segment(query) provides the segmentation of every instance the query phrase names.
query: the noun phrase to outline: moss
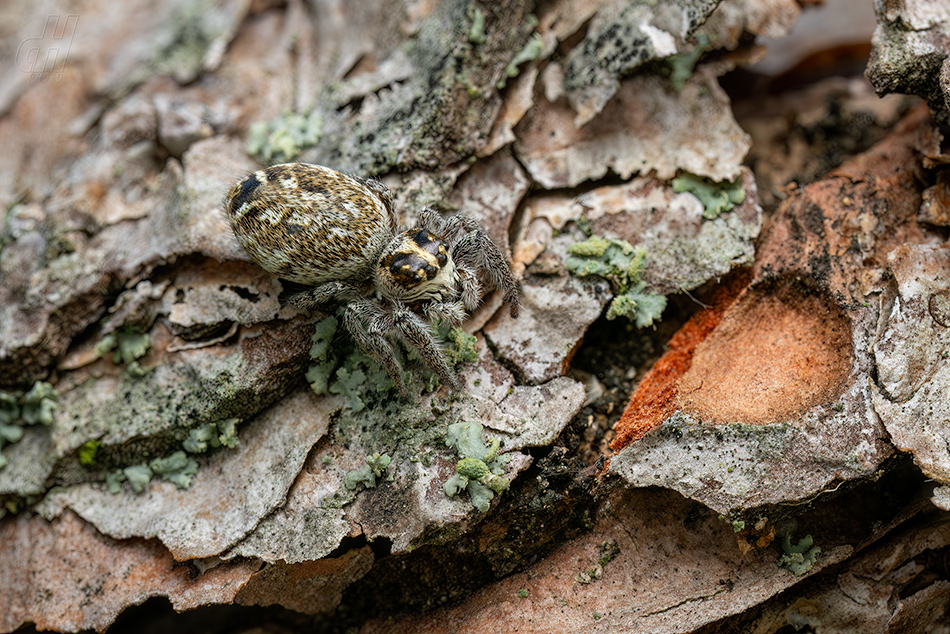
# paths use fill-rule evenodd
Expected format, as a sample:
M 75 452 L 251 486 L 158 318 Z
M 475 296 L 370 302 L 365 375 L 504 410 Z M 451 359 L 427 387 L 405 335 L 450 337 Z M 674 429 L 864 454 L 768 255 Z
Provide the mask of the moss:
M 745 192 L 741 184 L 741 178 L 731 181 L 716 182 L 709 179 L 686 172 L 672 180 L 673 191 L 678 193 L 687 192 L 692 194 L 698 198 L 704 207 L 703 217 L 710 220 L 716 219 L 723 213 L 731 210 L 745 200 Z
M 367 488 L 375 488 L 378 480 L 391 462 L 391 457 L 387 454 L 381 454 L 377 452 L 366 457 L 366 465 L 358 469 L 347 472 L 344 478 L 344 485 L 347 490 L 354 491 L 361 483 Z
M 508 460 L 508 455 L 499 455 L 500 442 L 496 437 L 489 445 L 485 445 L 482 425 L 476 422 L 468 423 L 462 422 L 449 425 L 446 436 L 446 444 L 462 457 L 456 465 L 456 474 L 448 479 L 442 488 L 449 497 L 454 497 L 464 490 L 468 492 L 470 500 L 474 507 L 483 513 L 487 511 L 494 496 L 506 490 L 511 482 L 502 476 L 503 466 Z
M 95 464 L 96 456 L 101 446 L 101 442 L 94 440 L 89 440 L 80 447 L 78 454 L 80 464 L 87 466 L 91 466 Z
M 646 292 L 646 283 L 640 279 L 647 251 L 641 247 L 636 247 L 625 241 L 593 235 L 587 239 L 569 246 L 566 267 L 568 271 L 579 277 L 596 276 L 603 277 L 610 282 L 615 296 L 608 307 L 606 318 L 611 320 L 624 316 L 641 328 L 648 326 L 659 320 L 667 304 L 666 296 Z
M 305 149 L 318 143 L 323 133 L 324 121 L 322 114 L 315 109 L 305 115 L 297 113 L 286 113 L 275 118 L 268 122 L 255 122 L 249 128 L 247 152 L 266 164 L 286 162 L 295 158 Z

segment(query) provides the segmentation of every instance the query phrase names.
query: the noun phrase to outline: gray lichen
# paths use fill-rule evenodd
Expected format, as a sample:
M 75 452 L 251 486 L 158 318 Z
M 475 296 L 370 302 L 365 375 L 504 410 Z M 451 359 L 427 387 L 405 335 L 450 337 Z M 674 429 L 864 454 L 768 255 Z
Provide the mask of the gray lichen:
M 296 158 L 305 149 L 317 144 L 323 132 L 324 122 L 322 113 L 315 109 L 305 115 L 298 113 L 289 113 L 283 114 L 267 122 L 255 122 L 250 126 L 247 144 L 247 152 L 266 164 L 285 162 Z

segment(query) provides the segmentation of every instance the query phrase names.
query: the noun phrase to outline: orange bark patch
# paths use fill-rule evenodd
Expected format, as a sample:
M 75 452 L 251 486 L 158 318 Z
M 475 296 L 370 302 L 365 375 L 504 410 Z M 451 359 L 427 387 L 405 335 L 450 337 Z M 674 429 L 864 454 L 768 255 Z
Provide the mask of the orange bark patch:
M 621 418 L 615 426 L 616 435 L 610 446 L 615 452 L 641 438 L 647 433 L 658 426 L 675 411 L 679 392 L 678 381 L 690 368 L 696 348 L 719 324 L 726 310 L 733 304 L 750 282 L 751 274 L 750 270 L 743 270 L 729 278 L 725 284 L 715 291 L 709 300 L 710 306 L 692 317 L 670 340 L 668 351 L 654 365 L 640 382 Z
M 830 298 L 814 293 L 789 279 L 766 287 L 757 287 L 744 295 L 740 301 L 724 315 L 719 325 L 696 349 L 691 365 L 679 381 L 678 408 L 708 422 L 740 422 L 750 424 L 766 424 L 788 419 L 836 397 L 850 373 L 853 358 L 849 321 Z

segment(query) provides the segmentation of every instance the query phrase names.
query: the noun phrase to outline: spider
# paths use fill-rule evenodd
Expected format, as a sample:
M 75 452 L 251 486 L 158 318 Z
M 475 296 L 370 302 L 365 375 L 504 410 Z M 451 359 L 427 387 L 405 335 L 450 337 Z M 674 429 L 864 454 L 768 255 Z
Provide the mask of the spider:
M 416 226 L 399 230 L 391 191 L 378 180 L 353 177 L 323 166 L 301 163 L 274 165 L 257 171 L 232 186 L 224 205 L 234 234 L 249 256 L 269 273 L 309 288 L 282 298 L 282 302 L 305 309 L 339 308 L 343 325 L 361 349 L 385 368 L 402 394 L 407 394 L 396 344 L 398 338 L 419 351 L 422 359 L 442 380 L 457 389 L 461 386 L 434 336 L 432 323 L 445 322 L 456 326 L 481 303 L 483 278 L 491 290 L 499 289 L 512 317 L 517 317 L 520 309 L 520 286 L 500 249 L 472 218 L 460 215 L 445 218 L 431 208 L 423 208 Z

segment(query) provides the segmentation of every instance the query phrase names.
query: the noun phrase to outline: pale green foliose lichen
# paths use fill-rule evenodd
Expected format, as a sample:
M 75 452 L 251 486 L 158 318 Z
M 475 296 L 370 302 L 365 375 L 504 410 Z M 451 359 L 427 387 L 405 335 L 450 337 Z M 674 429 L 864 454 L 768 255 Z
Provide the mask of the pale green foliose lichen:
M 329 316 L 317 323 L 312 336 L 312 345 L 309 352 L 310 357 L 314 363 L 310 367 L 305 376 L 313 391 L 317 394 L 328 394 L 330 380 L 333 372 L 336 367 L 336 359 L 331 345 L 332 339 L 338 328 L 338 322 L 336 318 Z
M 198 463 L 183 451 L 176 451 L 168 456 L 155 459 L 149 462 L 133 465 L 107 473 L 105 479 L 108 490 L 113 493 L 118 493 L 123 482 L 127 482 L 135 493 L 140 493 L 145 490 L 153 477 L 157 476 L 176 485 L 180 489 L 187 489 L 191 484 L 191 477 L 198 471 Z
M 187 437 L 182 444 L 184 450 L 190 453 L 204 453 L 209 447 L 216 448 L 223 446 L 230 448 L 236 447 L 239 443 L 237 435 L 237 424 L 240 419 L 233 418 L 221 420 L 190 429 Z
M 505 69 L 505 76 L 497 82 L 497 87 L 499 90 L 505 87 L 508 78 L 514 78 L 520 73 L 519 66 L 526 62 L 538 59 L 542 54 L 544 45 L 541 37 L 538 33 L 534 33 L 522 49 L 517 53 L 513 57 Z
M 479 355 L 475 349 L 477 340 L 475 336 L 466 332 L 460 327 L 456 326 L 452 326 L 445 335 L 444 338 L 449 344 L 444 350 L 449 363 L 453 368 L 458 366 L 461 363 L 471 363 L 477 361 Z
M 695 47 L 689 51 L 680 54 L 669 56 L 664 60 L 668 65 L 670 69 L 670 80 L 676 90 L 681 92 L 686 82 L 693 73 L 694 68 L 701 57 L 710 47 L 709 39 L 705 34 L 700 34 L 697 38 L 697 43 Z
M 474 507 L 483 513 L 487 511 L 494 496 L 506 490 L 511 482 L 502 476 L 504 472 L 503 466 L 508 460 L 508 455 L 499 455 L 500 442 L 496 437 L 487 447 L 484 441 L 482 424 L 475 422 L 460 422 L 449 426 L 446 437 L 446 444 L 462 457 L 456 465 L 456 473 L 444 483 L 443 489 L 450 498 L 457 495 L 463 490 L 467 492 Z
M 389 465 L 391 461 L 391 457 L 387 454 L 380 454 L 377 452 L 366 457 L 367 464 L 358 469 L 347 472 L 344 477 L 344 484 L 345 488 L 352 491 L 362 484 L 367 488 L 375 488 L 378 480 Z
M 811 535 L 807 535 L 799 541 L 796 545 L 792 545 L 791 540 L 791 531 L 783 534 L 782 541 L 783 554 L 778 561 L 778 565 L 787 568 L 797 575 L 802 575 L 811 569 L 816 562 L 817 558 L 821 551 L 820 547 L 814 545 L 814 541 Z
M 322 114 L 314 108 L 309 114 L 287 113 L 279 116 L 268 122 L 255 122 L 249 128 L 247 152 L 267 164 L 290 161 L 298 156 L 305 148 L 314 146 L 318 143 L 323 133 L 324 121 Z
M 104 336 L 96 345 L 94 349 L 100 358 L 110 351 L 113 351 L 112 361 L 117 364 L 132 364 L 148 352 L 150 345 L 150 339 L 148 333 L 141 333 L 130 330 L 119 330 Z M 137 368 L 135 373 L 142 369 L 136 364 Z
M 469 41 L 475 44 L 481 44 L 486 41 L 485 28 L 485 17 L 483 12 L 476 6 L 469 7 L 469 15 L 472 20 L 468 35 Z
M 648 326 L 659 320 L 667 304 L 666 296 L 646 292 L 646 283 L 641 280 L 643 265 L 647 251 L 641 247 L 636 247 L 625 241 L 593 235 L 588 239 L 568 246 L 567 270 L 578 277 L 597 276 L 607 279 L 611 284 L 615 296 L 608 307 L 606 316 L 609 321 L 624 315 L 640 328 Z
M 710 220 L 716 219 L 723 213 L 731 210 L 745 200 L 745 194 L 740 177 L 733 181 L 716 182 L 709 179 L 686 172 L 672 180 L 672 191 L 679 193 L 687 192 L 699 199 L 704 208 L 702 216 Z
M 21 391 L 0 391 L 0 449 L 17 442 L 23 437 L 24 427 L 40 424 L 48 426 L 53 423 L 55 410 L 58 406 L 58 394 L 49 383 L 37 380 L 26 394 Z M 8 459 L 0 452 L 0 469 L 6 466 Z

